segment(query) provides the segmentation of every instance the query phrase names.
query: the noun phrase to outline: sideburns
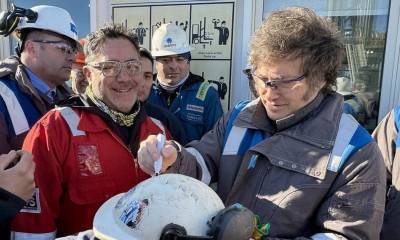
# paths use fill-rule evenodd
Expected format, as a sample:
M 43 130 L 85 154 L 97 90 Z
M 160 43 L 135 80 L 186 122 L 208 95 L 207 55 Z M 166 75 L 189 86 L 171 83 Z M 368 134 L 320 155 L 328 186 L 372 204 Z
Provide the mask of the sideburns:
M 309 85 L 309 88 L 303 96 L 302 99 L 304 101 L 309 101 L 311 97 L 319 92 L 323 87 L 324 83 L 323 83 L 319 81 L 311 81 L 306 83 Z

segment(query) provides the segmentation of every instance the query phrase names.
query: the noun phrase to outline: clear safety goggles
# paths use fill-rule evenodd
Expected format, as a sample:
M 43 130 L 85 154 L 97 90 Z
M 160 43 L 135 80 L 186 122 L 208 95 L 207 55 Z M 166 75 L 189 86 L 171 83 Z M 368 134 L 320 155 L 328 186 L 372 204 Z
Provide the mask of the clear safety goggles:
M 62 52 L 63 54 L 68 55 L 74 55 L 77 53 L 77 49 L 66 43 L 62 41 L 58 41 L 42 40 L 32 40 L 32 42 L 38 43 L 51 45 L 52 46 L 56 48 Z
M 140 74 L 141 72 L 142 67 L 140 61 L 135 59 L 136 60 L 131 60 L 124 62 L 115 61 L 111 60 L 102 62 L 87 64 L 99 70 L 100 70 L 105 77 L 115 77 L 119 75 L 122 69 L 123 68 L 124 68 L 127 74 L 131 76 L 134 76 Z

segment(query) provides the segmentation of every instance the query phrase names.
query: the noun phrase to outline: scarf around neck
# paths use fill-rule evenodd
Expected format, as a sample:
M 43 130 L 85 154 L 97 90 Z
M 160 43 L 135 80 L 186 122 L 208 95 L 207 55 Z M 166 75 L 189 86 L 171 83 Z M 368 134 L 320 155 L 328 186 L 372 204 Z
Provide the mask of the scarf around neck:
M 137 100 L 134 106 L 137 105 L 136 109 L 133 113 L 127 114 L 117 111 L 114 110 L 110 108 L 101 100 L 94 95 L 92 90 L 92 86 L 90 83 L 86 89 L 85 93 L 90 100 L 101 110 L 111 117 L 112 120 L 120 126 L 122 126 L 129 127 L 133 125 L 134 121 L 140 110 L 140 102 Z

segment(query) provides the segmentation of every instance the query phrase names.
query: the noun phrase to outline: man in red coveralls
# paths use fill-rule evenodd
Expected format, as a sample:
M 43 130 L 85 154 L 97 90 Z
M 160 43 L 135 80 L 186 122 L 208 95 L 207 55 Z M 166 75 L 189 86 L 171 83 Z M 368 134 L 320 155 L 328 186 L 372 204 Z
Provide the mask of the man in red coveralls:
M 139 168 L 136 157 L 140 141 L 146 139 L 148 135 L 162 133 L 170 137 L 168 132 L 160 122 L 147 116 L 137 97 L 137 92 L 142 83 L 141 66 L 138 51 L 137 38 L 119 25 L 108 25 L 88 35 L 87 45 L 85 49 L 86 65 L 83 70 L 89 82 L 85 95 L 71 97 L 58 108 L 51 111 L 32 127 L 25 140 L 23 148 L 33 153 L 36 166 L 35 181 L 37 186 L 33 198 L 16 217 L 12 224 L 12 239 L 52 239 L 92 228 L 92 223 L 95 212 L 107 199 L 121 192 L 125 192 L 149 176 Z

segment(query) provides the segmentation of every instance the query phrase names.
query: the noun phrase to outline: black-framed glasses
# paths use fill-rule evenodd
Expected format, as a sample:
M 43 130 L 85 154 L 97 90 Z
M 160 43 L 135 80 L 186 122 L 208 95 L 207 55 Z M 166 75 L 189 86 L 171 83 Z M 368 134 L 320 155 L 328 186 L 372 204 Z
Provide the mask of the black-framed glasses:
M 252 69 L 251 74 L 255 79 L 264 83 L 265 87 L 269 87 L 275 89 L 288 90 L 292 89 L 297 82 L 305 79 L 305 75 L 304 74 L 295 78 L 291 79 L 287 79 L 271 80 L 267 79 L 269 78 L 262 77 L 256 74 L 254 70 L 253 71 Z
M 37 43 L 48 44 L 60 50 L 63 54 L 67 55 L 74 55 L 77 53 L 77 49 L 66 43 L 62 41 L 58 41 L 42 40 L 30 40 L 33 42 Z
M 129 76 L 134 76 L 141 73 L 142 66 L 141 65 L 140 61 L 135 59 L 136 60 L 130 60 L 125 62 L 115 61 L 111 60 L 97 63 L 93 63 L 87 64 L 99 70 L 100 70 L 105 77 L 115 77 L 119 75 L 123 67 Z

